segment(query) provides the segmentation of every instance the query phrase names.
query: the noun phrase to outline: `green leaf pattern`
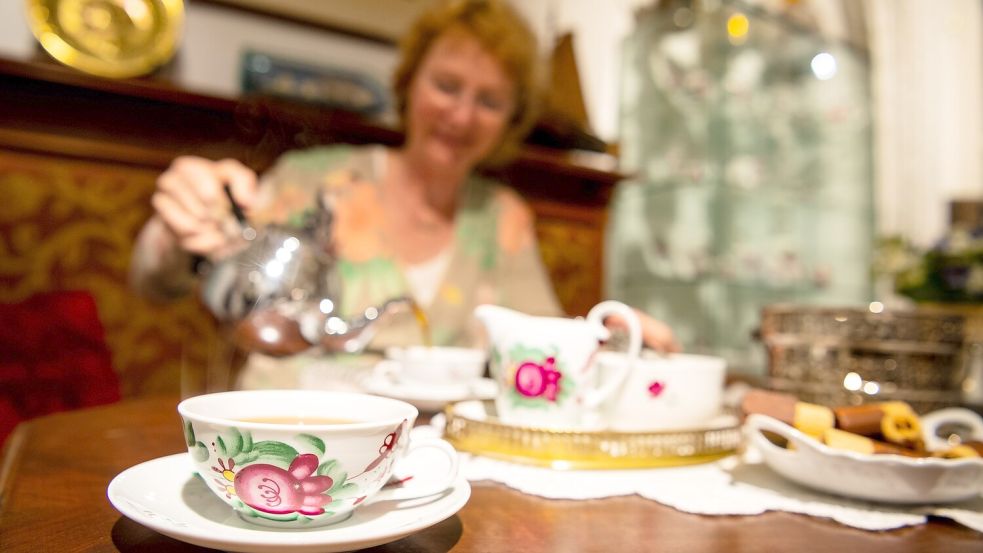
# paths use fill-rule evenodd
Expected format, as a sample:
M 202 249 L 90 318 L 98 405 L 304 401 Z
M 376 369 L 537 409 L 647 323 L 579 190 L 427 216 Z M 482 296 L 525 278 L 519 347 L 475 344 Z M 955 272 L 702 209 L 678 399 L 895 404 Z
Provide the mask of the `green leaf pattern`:
M 319 458 L 325 454 L 326 448 L 324 441 L 315 436 L 307 434 L 301 434 L 297 436 L 297 441 L 305 445 L 306 446 L 304 450 L 311 453 L 315 453 Z
M 316 474 L 323 476 L 329 476 L 335 482 L 335 486 L 337 486 L 339 482 L 345 482 L 347 479 L 347 473 L 343 471 L 339 463 L 335 459 L 331 459 L 322 463 L 318 468 Z
M 184 420 L 184 431 L 185 441 L 192 459 L 197 462 L 203 462 L 209 458 L 209 452 L 207 447 L 203 442 L 196 440 L 194 429 L 190 421 Z
M 288 468 L 291 462 L 296 458 L 299 453 L 296 449 L 282 442 L 272 441 L 256 442 L 251 450 L 241 452 L 233 458 L 239 466 L 243 466 L 248 463 L 258 462 L 262 462 L 279 466 L 282 468 Z

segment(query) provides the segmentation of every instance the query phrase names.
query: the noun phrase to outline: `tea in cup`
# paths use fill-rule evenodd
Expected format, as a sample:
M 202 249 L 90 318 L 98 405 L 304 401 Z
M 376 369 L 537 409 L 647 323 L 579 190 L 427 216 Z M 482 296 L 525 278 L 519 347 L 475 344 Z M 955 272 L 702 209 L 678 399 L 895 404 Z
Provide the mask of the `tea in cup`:
M 600 406 L 616 390 L 631 370 L 631 363 L 639 354 L 641 347 L 641 332 L 638 317 L 630 307 L 615 301 L 605 301 L 592 308 L 585 319 L 531 316 L 495 305 L 479 305 L 474 313 L 487 328 L 491 345 L 491 368 L 500 390 L 496 400 L 497 413 L 503 422 L 526 426 L 566 429 L 594 428 L 602 426 Z M 608 315 L 618 315 L 627 322 L 629 330 L 626 362 L 600 374 L 595 360 L 602 341 L 608 339 L 611 334 L 602 322 Z
M 484 350 L 460 347 L 411 346 L 386 348 L 386 358 L 377 365 L 374 372 L 374 377 L 406 385 L 422 385 L 444 389 L 466 389 L 472 383 L 481 378 L 484 373 L 487 355 Z
M 377 501 L 410 499 L 440 494 L 450 488 L 457 478 L 458 458 L 452 445 L 435 438 L 409 441 L 409 432 L 418 414 L 416 407 L 398 400 L 354 393 L 305 390 L 259 390 L 216 393 L 187 398 L 178 405 L 189 453 L 206 485 L 247 522 L 278 528 L 307 528 L 345 521 L 358 506 Z M 382 490 L 401 460 L 424 449 L 433 450 L 446 459 L 422 485 Z
M 721 413 L 726 363 L 724 359 L 710 356 L 687 354 L 661 354 L 646 350 L 641 357 L 633 362 L 633 368 L 616 392 L 607 400 L 604 416 L 610 429 L 620 431 L 649 431 L 693 428 L 705 423 Z M 633 360 L 623 354 L 615 352 L 600 352 L 596 358 L 602 372 L 619 371 Z

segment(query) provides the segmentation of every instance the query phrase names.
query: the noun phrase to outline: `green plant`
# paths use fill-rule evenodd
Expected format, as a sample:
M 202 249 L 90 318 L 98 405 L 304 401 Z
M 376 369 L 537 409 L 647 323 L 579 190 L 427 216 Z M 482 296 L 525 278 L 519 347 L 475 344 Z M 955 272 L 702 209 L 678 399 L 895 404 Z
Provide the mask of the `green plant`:
M 920 250 L 902 237 L 895 236 L 880 238 L 876 245 L 873 268 L 874 275 L 893 276 L 895 291 L 916 301 L 925 302 L 972 303 L 983 302 L 983 230 L 971 231 L 956 228 L 952 230 L 931 249 Z

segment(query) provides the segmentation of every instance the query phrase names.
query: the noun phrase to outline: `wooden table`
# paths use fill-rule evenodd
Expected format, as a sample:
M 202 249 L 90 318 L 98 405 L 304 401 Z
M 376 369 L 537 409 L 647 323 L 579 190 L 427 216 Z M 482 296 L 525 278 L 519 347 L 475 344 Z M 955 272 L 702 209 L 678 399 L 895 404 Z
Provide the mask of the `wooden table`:
M 877 533 L 848 528 L 833 522 L 785 513 L 745 517 L 713 517 L 685 514 L 637 496 L 586 501 L 551 500 L 525 495 L 495 483 L 475 482 L 470 502 L 456 515 L 420 533 L 370 551 L 411 553 L 457 551 L 504 552 L 657 551 L 688 552 L 845 552 L 849 551 L 932 552 L 983 551 L 983 535 L 941 519 L 916 527 Z M 0 551 L 6 553 L 88 551 L 161 552 L 208 551 L 161 535 L 120 515 L 106 499 L 106 486 L 115 475 L 136 463 L 184 450 L 175 398 L 152 398 L 45 417 L 21 425 L 6 445 L 0 480 Z

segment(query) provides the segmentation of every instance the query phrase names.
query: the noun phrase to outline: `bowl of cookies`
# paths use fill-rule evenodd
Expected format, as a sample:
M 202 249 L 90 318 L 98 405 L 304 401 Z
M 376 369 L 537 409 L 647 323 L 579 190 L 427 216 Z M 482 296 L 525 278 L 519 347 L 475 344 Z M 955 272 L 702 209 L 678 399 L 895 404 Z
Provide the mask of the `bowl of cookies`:
M 837 407 L 831 407 L 802 401 L 792 395 L 773 391 L 751 390 L 745 395 L 742 406 L 746 415 L 744 430 L 749 443 L 761 453 L 763 461 L 773 470 L 787 479 L 814 490 L 862 500 L 896 504 L 928 504 L 956 502 L 980 497 L 983 492 L 983 418 L 968 409 L 952 408 L 921 415 L 905 402 L 892 401 Z

